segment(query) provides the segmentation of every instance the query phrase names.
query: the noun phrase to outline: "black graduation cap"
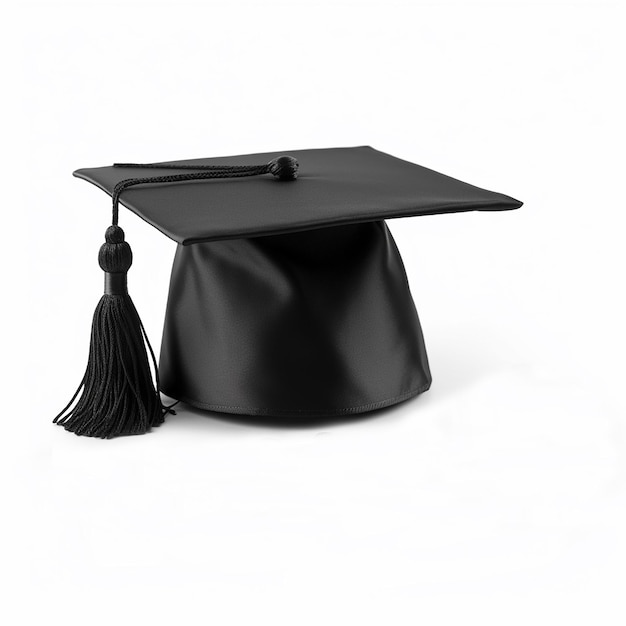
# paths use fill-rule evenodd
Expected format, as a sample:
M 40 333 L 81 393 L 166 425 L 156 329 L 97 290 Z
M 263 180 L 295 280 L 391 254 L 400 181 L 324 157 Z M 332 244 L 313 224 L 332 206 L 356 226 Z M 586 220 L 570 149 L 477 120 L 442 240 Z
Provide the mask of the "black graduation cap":
M 96 185 L 113 197 L 113 219 L 98 258 L 105 275 L 105 292 L 94 314 L 87 371 L 76 393 L 55 421 L 77 434 L 101 437 L 142 433 L 161 423 L 170 409 L 162 404 L 159 392 L 199 408 L 227 413 L 274 416 L 341 416 L 370 411 L 404 401 L 430 388 L 431 378 L 422 333 L 400 256 L 384 219 L 475 210 L 509 210 L 523 204 L 511 197 L 488 191 L 364 146 L 261 154 L 149 164 L 126 164 L 78 170 L 73 174 Z M 117 222 L 120 202 L 177 243 L 163 334 L 159 368 L 126 287 L 126 274 L 133 257 Z

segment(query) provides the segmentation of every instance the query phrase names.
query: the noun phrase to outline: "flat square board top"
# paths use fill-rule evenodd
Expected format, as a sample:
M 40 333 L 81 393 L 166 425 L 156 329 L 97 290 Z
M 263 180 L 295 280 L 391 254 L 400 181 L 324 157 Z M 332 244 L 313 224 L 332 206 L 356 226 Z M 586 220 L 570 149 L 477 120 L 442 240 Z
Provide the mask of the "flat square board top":
M 279 181 L 270 175 L 239 178 L 144 184 L 125 189 L 119 198 L 121 203 L 176 242 L 186 245 L 201 242 L 285 233 L 338 225 L 394 218 L 478 210 L 507 210 L 519 208 L 523 203 L 508 196 L 482 189 L 368 147 L 301 150 L 168 162 L 189 165 L 246 165 L 263 164 L 283 154 L 295 157 L 299 163 L 298 179 L 294 181 Z M 175 174 L 177 170 L 163 169 L 120 168 L 110 166 L 77 170 L 74 175 L 90 182 L 110 194 L 117 183 L 125 179 Z

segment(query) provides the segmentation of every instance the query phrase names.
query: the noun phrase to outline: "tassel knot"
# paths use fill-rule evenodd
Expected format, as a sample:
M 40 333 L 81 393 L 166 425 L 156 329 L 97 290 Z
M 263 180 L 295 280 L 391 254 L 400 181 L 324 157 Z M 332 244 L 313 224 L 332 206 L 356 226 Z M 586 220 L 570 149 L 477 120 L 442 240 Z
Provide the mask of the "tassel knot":
M 109 227 L 105 234 L 105 243 L 101 246 L 98 257 L 98 261 L 102 270 L 109 273 L 127 273 L 131 266 L 133 258 L 131 249 L 124 237 L 124 232 L 122 228 L 114 225 Z

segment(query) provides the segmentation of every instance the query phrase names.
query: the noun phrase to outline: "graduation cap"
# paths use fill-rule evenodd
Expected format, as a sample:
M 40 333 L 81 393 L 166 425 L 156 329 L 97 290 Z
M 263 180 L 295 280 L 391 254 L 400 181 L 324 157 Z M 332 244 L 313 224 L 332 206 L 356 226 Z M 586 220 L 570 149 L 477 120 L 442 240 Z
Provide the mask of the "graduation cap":
M 74 175 L 92 183 L 113 197 L 113 216 L 98 257 L 105 274 L 105 291 L 94 313 L 87 369 L 75 395 L 54 421 L 79 435 L 102 437 L 143 433 L 162 422 L 171 408 L 163 405 L 160 393 L 198 408 L 227 413 L 267 416 L 341 416 L 370 411 L 407 400 L 430 388 L 431 377 L 421 328 L 399 252 L 384 220 L 392 218 L 480 210 L 518 209 L 522 203 L 508 196 L 488 191 L 367 147 L 294 151 L 288 156 L 276 153 L 146 164 L 125 164 L 77 170 Z M 126 275 L 132 261 L 132 253 L 117 222 L 120 203 L 178 243 L 173 266 L 159 364 L 127 290 Z

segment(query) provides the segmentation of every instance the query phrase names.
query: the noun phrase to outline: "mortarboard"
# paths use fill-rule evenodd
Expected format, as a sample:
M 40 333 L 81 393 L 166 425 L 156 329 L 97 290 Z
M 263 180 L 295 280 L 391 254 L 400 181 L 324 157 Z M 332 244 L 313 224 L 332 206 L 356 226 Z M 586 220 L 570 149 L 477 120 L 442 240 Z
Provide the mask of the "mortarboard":
M 423 337 L 401 257 L 384 220 L 393 218 L 477 210 L 508 210 L 522 206 L 516 199 L 471 185 L 367 147 L 356 147 L 259 154 L 150 164 L 125 164 L 77 170 L 74 175 L 98 186 L 113 197 L 113 218 L 98 256 L 105 275 L 105 293 L 95 310 L 87 369 L 75 395 L 54 421 L 76 434 L 101 437 L 143 433 L 162 422 L 170 408 L 163 405 L 159 393 L 202 409 L 235 414 L 278 416 L 338 416 L 366 412 L 404 401 L 430 388 L 431 378 Z M 172 272 L 158 368 L 156 359 L 126 287 L 126 275 L 133 257 L 117 219 L 120 203 L 178 243 Z

